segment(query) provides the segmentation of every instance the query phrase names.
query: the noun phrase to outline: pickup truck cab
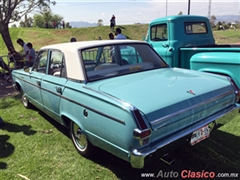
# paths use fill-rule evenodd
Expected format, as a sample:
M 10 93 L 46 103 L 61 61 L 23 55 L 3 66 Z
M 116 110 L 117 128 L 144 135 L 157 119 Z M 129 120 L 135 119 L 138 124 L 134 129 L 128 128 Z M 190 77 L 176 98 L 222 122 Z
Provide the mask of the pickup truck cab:
M 196 70 L 218 74 L 225 75 L 231 77 L 238 87 L 240 87 L 240 46 L 236 44 L 234 45 L 216 45 L 214 37 L 210 25 L 208 17 L 189 15 L 179 15 L 177 16 L 169 16 L 153 20 L 149 25 L 147 36 L 145 37 L 145 41 L 147 41 L 168 64 L 173 67 L 177 67 Z

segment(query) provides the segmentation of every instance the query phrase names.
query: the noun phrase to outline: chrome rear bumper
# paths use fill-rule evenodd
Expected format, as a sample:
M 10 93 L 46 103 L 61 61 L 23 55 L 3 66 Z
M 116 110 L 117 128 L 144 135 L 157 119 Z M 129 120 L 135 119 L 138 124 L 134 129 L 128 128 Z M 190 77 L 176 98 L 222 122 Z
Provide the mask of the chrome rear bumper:
M 236 117 L 239 113 L 240 105 L 235 105 L 216 113 L 209 117 L 195 124 L 189 128 L 184 129 L 181 131 L 175 134 L 169 138 L 162 141 L 158 143 L 154 142 L 154 145 L 151 144 L 141 149 L 132 149 L 130 155 L 130 162 L 133 168 L 143 168 L 144 166 L 145 161 L 145 157 L 151 154 L 152 154 L 161 148 L 167 149 L 167 147 L 171 145 L 171 149 L 173 146 L 173 144 L 176 144 L 176 149 L 179 144 L 178 140 L 179 141 L 183 142 L 183 138 L 185 141 L 189 141 L 189 138 L 193 132 L 204 126 L 211 124 L 211 130 L 215 129 L 225 124 Z

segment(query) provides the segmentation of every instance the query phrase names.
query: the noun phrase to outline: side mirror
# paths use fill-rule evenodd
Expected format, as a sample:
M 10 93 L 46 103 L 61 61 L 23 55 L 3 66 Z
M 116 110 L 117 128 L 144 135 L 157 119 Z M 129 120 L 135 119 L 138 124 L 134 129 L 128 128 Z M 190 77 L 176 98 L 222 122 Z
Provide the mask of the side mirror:
M 31 67 L 25 66 L 24 65 L 23 70 L 26 72 L 31 73 Z

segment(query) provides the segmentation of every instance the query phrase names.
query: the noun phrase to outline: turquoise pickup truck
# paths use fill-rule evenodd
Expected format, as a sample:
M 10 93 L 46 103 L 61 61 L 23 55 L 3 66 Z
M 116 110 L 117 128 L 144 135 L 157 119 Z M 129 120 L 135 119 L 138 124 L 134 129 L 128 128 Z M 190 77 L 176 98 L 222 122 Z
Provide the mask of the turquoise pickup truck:
M 215 42 L 208 18 L 207 17 L 191 15 L 180 15 L 178 16 L 171 16 L 160 18 L 154 20 L 150 23 L 148 28 L 148 32 L 145 39 L 169 65 L 173 67 L 177 67 L 196 70 L 206 72 L 225 75 L 231 77 L 234 84 L 235 82 L 239 88 L 240 86 L 240 45 L 217 45 Z

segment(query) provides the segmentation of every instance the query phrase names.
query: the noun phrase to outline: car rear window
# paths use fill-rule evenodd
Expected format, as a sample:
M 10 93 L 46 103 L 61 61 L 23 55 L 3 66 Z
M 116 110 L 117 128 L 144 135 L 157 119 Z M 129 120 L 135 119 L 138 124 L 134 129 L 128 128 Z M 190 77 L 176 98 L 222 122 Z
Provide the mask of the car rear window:
M 132 73 L 136 73 L 148 70 L 152 70 L 152 69 L 168 67 L 168 66 L 154 50 L 147 44 L 138 43 L 140 44 L 117 44 L 96 47 L 85 49 L 80 52 L 81 58 L 83 62 L 88 81 L 93 81 L 101 79 L 124 75 Z

